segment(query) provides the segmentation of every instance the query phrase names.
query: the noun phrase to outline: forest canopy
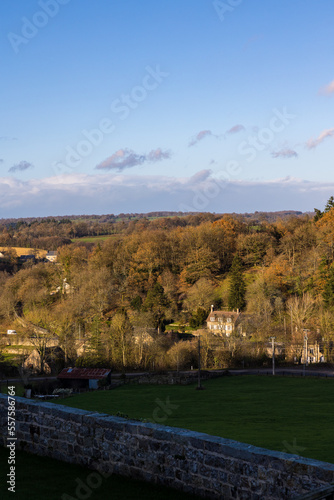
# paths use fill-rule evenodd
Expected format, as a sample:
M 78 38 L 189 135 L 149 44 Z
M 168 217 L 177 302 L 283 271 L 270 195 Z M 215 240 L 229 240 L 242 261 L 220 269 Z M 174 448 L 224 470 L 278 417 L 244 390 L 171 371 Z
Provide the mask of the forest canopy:
M 0 247 L 6 247 L 0 279 L 0 311 L 2 324 L 9 325 L 18 315 L 56 335 L 69 354 L 78 338 L 88 338 L 90 359 L 106 358 L 116 360 L 119 366 L 144 364 L 155 355 L 145 344 L 144 337 L 150 333 L 160 346 L 166 341 L 165 327 L 172 323 L 180 325 L 178 330 L 202 328 L 212 305 L 217 309 L 240 309 L 252 319 L 252 340 L 267 339 L 271 333 L 282 339 L 306 328 L 319 333 L 324 339 L 332 339 L 334 322 L 334 208 L 329 201 L 324 211 L 315 215 L 296 213 L 271 216 L 260 214 L 185 214 L 156 217 L 108 217 L 80 219 L 52 219 L 29 221 L 10 221 L 0 225 Z M 43 261 L 21 265 L 10 248 L 21 246 L 58 251 L 57 264 Z

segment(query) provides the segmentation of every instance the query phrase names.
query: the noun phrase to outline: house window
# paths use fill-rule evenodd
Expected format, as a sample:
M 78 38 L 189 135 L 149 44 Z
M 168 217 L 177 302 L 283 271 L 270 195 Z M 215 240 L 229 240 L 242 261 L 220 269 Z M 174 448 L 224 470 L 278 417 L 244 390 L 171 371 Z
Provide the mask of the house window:
M 232 329 L 232 325 L 227 325 L 226 329 L 229 331 L 233 330 Z
M 214 329 L 217 329 L 218 327 L 218 325 L 214 325 Z
M 210 321 L 215 321 L 215 317 L 213 316 L 214 317 L 210 317 Z
M 227 318 L 227 322 L 231 323 L 230 322 L 232 321 L 231 318 Z
M 314 353 L 314 349 L 312 348 L 311 347 L 309 351 L 310 353 L 311 354 L 313 355 Z

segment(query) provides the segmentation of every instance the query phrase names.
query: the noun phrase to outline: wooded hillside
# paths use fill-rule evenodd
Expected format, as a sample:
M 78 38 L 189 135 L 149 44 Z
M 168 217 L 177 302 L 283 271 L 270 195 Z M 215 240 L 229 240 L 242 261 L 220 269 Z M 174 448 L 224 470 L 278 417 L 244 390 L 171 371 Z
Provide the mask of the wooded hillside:
M 88 348 L 86 355 L 93 362 L 110 363 L 116 366 L 145 366 L 154 359 L 159 363 L 159 353 L 170 338 L 164 331 L 169 323 L 178 323 L 180 332 L 187 326 L 201 328 L 212 304 L 218 309 L 231 308 L 238 278 L 243 281 L 242 304 L 244 312 L 252 318 L 251 341 L 267 340 L 271 334 L 279 341 L 301 336 L 304 328 L 318 333 L 322 340 L 332 343 L 334 327 L 334 209 L 330 201 L 324 212 L 318 211 L 316 217 L 299 214 L 269 221 L 257 216 L 252 218 L 238 215 L 196 214 L 192 215 L 110 221 L 54 219 L 29 222 L 11 222 L 0 227 L 0 246 L 23 246 L 58 250 L 58 264 L 46 262 L 28 263 L 20 267 L 12 254 L 0 276 L 0 311 L 3 324 L 10 324 L 17 314 L 57 335 L 69 356 L 75 360 L 74 345 L 79 339 L 86 339 Z M 109 235 L 108 239 L 96 243 L 71 239 L 89 236 Z M 147 335 L 153 336 L 154 342 L 147 342 Z M 190 350 L 186 357 L 194 356 L 194 352 Z M 236 279 L 236 258 L 238 262 Z

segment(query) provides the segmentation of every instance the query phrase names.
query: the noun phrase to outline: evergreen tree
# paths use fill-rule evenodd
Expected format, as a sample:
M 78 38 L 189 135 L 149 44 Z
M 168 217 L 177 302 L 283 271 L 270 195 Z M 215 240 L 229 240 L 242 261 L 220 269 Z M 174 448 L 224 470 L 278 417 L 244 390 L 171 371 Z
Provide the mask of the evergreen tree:
M 327 202 L 326 206 L 325 207 L 324 213 L 326 213 L 330 211 L 334 206 L 334 198 L 332 195 Z
M 191 319 L 190 317 L 189 323 L 190 327 L 195 328 L 202 326 L 205 322 L 208 315 L 207 310 L 206 312 L 203 308 L 199 307 L 196 312 L 193 313 Z
M 324 304 L 328 307 L 333 307 L 334 305 L 334 268 L 330 267 L 328 271 L 327 277 L 324 288 L 323 292 L 323 296 Z
M 320 210 L 316 208 L 314 209 L 315 213 L 314 220 L 315 222 L 322 218 L 322 217 L 324 214 L 329 212 L 334 206 L 334 198 L 332 195 L 327 202 L 327 203 L 323 212 Z
M 230 271 L 230 280 L 228 300 L 228 306 L 230 310 L 238 309 L 242 310 L 245 306 L 245 300 L 246 286 L 243 278 L 242 269 L 242 262 L 239 256 L 237 254 L 232 261 L 232 265 Z
M 143 304 L 144 311 L 149 311 L 152 313 L 155 323 L 155 327 L 157 328 L 159 333 L 163 331 L 166 308 L 170 305 L 167 297 L 161 284 L 155 282 L 155 285 L 148 291 L 147 296 Z

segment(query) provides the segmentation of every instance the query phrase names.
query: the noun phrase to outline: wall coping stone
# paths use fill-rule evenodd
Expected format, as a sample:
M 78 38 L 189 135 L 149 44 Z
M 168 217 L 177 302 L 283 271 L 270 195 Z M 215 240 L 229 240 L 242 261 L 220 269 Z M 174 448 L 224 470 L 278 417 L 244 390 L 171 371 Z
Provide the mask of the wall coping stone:
M 177 427 L 166 426 L 156 423 L 144 422 L 92 411 L 75 408 L 64 405 L 31 400 L 21 397 L 15 396 L 16 401 L 25 405 L 39 408 L 52 410 L 59 409 L 61 413 L 81 415 L 83 417 L 89 419 L 93 417 L 101 424 L 114 423 L 125 424 L 129 427 L 135 427 L 139 429 L 150 429 L 158 431 L 161 435 L 166 436 L 172 435 L 172 439 L 177 436 L 190 438 L 220 445 L 220 452 L 225 451 L 230 455 L 236 458 L 240 458 L 240 451 L 258 455 L 264 455 L 273 459 L 283 460 L 301 464 L 324 468 L 334 472 L 334 464 L 283 452 L 280 452 L 221 437 Z M 0 400 L 7 400 L 7 395 L 0 393 Z

